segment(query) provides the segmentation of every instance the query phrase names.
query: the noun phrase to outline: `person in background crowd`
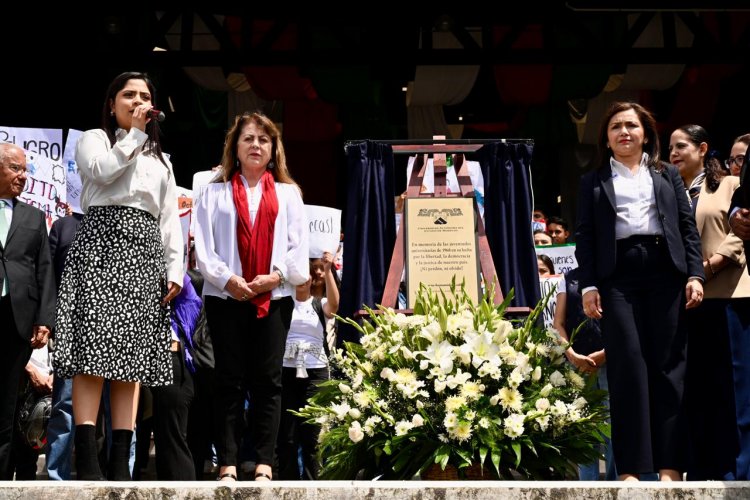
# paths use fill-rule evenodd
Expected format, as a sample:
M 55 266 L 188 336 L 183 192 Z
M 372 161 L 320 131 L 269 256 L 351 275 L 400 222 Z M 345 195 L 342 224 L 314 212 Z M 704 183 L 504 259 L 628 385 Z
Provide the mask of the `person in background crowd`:
M 748 147 L 750 144 L 750 134 L 743 134 L 734 140 L 729 156 L 725 162 L 726 167 L 728 168 L 732 176 L 740 176 L 742 166 L 744 162 Z
M 139 385 L 160 386 L 173 383 L 170 342 L 169 302 L 180 292 L 184 272 L 182 267 L 183 247 L 174 175 L 171 164 L 160 148 L 158 125 L 152 111 L 156 103 L 155 88 L 146 74 L 134 72 L 119 74 L 109 85 L 102 111 L 102 128 L 84 132 L 77 143 L 76 160 L 83 182 L 81 205 L 85 214 L 69 251 L 58 295 L 55 356 L 53 360 L 56 376 L 73 379 L 73 406 L 76 425 L 75 438 L 77 479 L 104 480 L 96 456 L 95 427 L 104 380 L 110 380 L 112 426 L 112 440 L 107 476 L 111 480 L 131 480 L 129 457 L 137 407 Z
M 338 310 L 339 294 L 333 266 L 333 255 L 326 251 L 322 258 L 310 259 L 310 279 L 305 283 L 296 287 L 295 305 L 284 356 L 282 406 L 281 422 L 277 446 L 279 461 L 279 475 L 282 480 L 300 480 L 300 469 L 298 465 L 298 448 L 302 446 L 303 479 L 317 480 L 319 466 L 316 454 L 319 426 L 304 423 L 302 418 L 292 415 L 288 410 L 298 410 L 306 405 L 311 397 L 318 392 L 318 384 L 329 379 L 329 364 L 326 334 L 326 323 Z M 322 299 L 311 294 L 311 286 L 322 270 L 325 295 Z
M 552 244 L 558 245 L 562 244 L 566 244 L 570 234 L 568 223 L 563 218 L 556 216 L 552 216 L 547 222 L 547 233 L 551 236 Z
M 565 273 L 565 292 L 558 295 L 554 318 L 553 325 L 564 342 L 569 342 L 572 334 L 576 332 L 573 342 L 568 348 L 565 353 L 567 359 L 576 369 L 585 373 L 596 373 L 596 380 L 597 388 L 608 392 L 608 387 L 606 373 L 606 358 L 599 320 L 587 318 L 583 312 L 582 299 L 579 286 L 578 267 Z M 610 439 L 605 436 L 605 441 L 602 447 L 606 465 L 605 480 L 613 481 L 617 479 L 617 474 Z M 579 465 L 579 480 L 600 480 L 599 459 L 591 463 Z
M 65 379 L 53 376 L 52 407 L 47 433 L 46 466 L 49 480 L 69 480 L 71 476 L 71 465 L 74 431 L 72 407 L 72 379 Z M 49 242 L 54 270 L 56 290 L 59 288 L 67 254 L 83 216 L 82 214 L 73 213 L 69 206 L 66 210 L 66 216 L 58 219 L 53 223 L 49 235 Z
M 11 143 L 0 143 L 0 319 L 0 336 L 3 340 L 0 358 L 0 477 L 7 477 L 9 472 L 13 437 L 13 426 L 20 378 L 33 350 L 46 346 L 54 320 L 55 295 L 54 278 L 48 242 L 47 228 L 44 213 L 19 200 L 27 179 L 26 157 L 23 149 Z
M 670 162 L 677 166 L 690 196 L 701 241 L 704 272 L 706 276 L 704 300 L 699 307 L 687 311 L 688 349 L 685 395 L 690 450 L 687 476 L 687 480 L 730 480 L 735 478 L 735 460 L 739 448 L 730 344 L 730 338 L 746 335 L 742 329 L 730 333 L 730 327 L 737 324 L 727 320 L 732 310 L 729 306 L 735 300 L 750 297 L 750 277 L 747 273 L 742 241 L 731 232 L 728 222 L 728 212 L 732 196 L 739 184 L 739 178 L 728 174 L 718 159 L 716 152 L 710 149 L 710 139 L 705 129 L 699 125 L 689 124 L 677 128 L 670 137 Z M 705 396 L 712 393 L 712 410 L 705 412 Z
M 536 246 L 547 246 L 552 245 L 552 237 L 543 230 L 538 229 L 533 232 L 534 244 Z
M 614 102 L 602 121 L 598 142 L 600 158 L 599 167 L 581 177 L 576 235 L 576 257 L 580 267 L 579 285 L 582 289 L 583 310 L 587 317 L 600 320 L 608 366 L 607 375 L 610 391 L 612 442 L 618 474 L 621 480 L 638 480 L 641 474 L 658 471 L 661 481 L 681 480 L 685 454 L 683 394 L 687 332 L 682 319 L 682 309 L 696 307 L 702 302 L 704 277 L 700 239 L 677 167 L 661 163 L 659 139 L 654 116 L 641 105 L 630 102 Z
M 730 346 L 732 355 L 736 417 L 739 436 L 739 449 L 736 459 L 736 479 L 743 481 L 750 480 L 750 298 L 732 299 L 727 311 L 730 337 Z M 734 192 L 732 198 L 728 216 L 730 229 L 743 241 L 745 260 L 750 248 L 750 196 L 741 178 L 741 185 Z M 738 154 L 733 145 L 732 155 Z M 742 172 L 746 182 L 747 171 Z M 742 169 L 746 169 L 747 156 Z M 743 280 L 748 277 L 743 274 Z
M 545 254 L 538 254 L 537 259 L 540 282 L 540 291 L 543 298 L 548 297 L 543 313 L 544 326 L 548 328 L 552 327 L 557 303 L 558 296 L 565 291 L 564 276 L 555 274 L 554 264 L 549 256 Z
M 532 213 L 532 231 L 541 230 L 546 232 L 546 217 L 544 213 L 541 209 L 534 209 Z
M 309 277 L 308 246 L 308 227 L 300 190 L 289 174 L 279 131 L 274 122 L 257 112 L 237 116 L 226 136 L 222 160 L 222 178 L 203 187 L 196 209 L 195 242 L 198 265 L 205 280 L 203 291 L 206 314 L 215 356 L 216 386 L 215 401 L 216 433 L 220 480 L 236 481 L 245 386 L 249 389 L 252 401 L 253 439 L 257 453 L 255 480 L 271 480 L 281 407 L 282 359 L 294 304 L 291 296 L 295 286 L 305 283 Z

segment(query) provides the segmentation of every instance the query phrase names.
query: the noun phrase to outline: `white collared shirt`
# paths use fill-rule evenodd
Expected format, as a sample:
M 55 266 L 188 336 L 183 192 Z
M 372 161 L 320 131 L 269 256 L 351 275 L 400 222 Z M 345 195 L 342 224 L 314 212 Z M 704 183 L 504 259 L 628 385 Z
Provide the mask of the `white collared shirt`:
M 231 182 L 218 182 L 202 186 L 197 202 L 194 206 L 195 224 L 195 247 L 198 266 L 205 279 L 203 294 L 225 298 L 231 296 L 224 288 L 228 280 L 234 275 L 242 276 L 242 266 L 237 245 L 237 218 Z M 293 295 L 295 286 L 306 282 L 309 277 L 309 250 L 308 237 L 309 231 L 305 209 L 298 187 L 292 184 L 274 183 L 279 207 L 274 230 L 274 237 L 269 274 L 275 269 L 281 271 L 286 280 L 285 285 L 272 290 L 272 299 Z
M 179 218 L 176 185 L 170 162 L 166 157 L 167 167 L 155 156 L 141 153 L 148 136 L 137 128 L 131 128 L 129 132 L 119 128 L 116 133 L 117 142 L 111 147 L 105 130 L 97 129 L 84 132 L 78 140 L 75 158 L 82 179 L 81 206 L 85 213 L 91 206 L 124 206 L 147 211 L 159 221 L 167 268 L 167 280 L 181 285 L 183 281 L 183 239 Z
M 625 165 L 610 157 L 611 174 L 615 197 L 616 212 L 615 227 L 615 236 L 617 240 L 624 239 L 634 235 L 663 235 L 663 231 L 659 220 L 653 182 L 647 163 L 649 158 L 648 154 L 644 152 L 638 169 L 634 174 Z

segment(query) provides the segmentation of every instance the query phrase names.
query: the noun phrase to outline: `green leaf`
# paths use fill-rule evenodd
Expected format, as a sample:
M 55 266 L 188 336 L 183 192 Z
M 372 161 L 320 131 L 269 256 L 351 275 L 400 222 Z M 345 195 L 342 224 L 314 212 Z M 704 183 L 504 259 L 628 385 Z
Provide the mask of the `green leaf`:
M 511 446 L 516 456 L 515 466 L 518 467 L 521 462 L 522 453 L 521 452 L 521 445 L 518 441 L 514 441 Z

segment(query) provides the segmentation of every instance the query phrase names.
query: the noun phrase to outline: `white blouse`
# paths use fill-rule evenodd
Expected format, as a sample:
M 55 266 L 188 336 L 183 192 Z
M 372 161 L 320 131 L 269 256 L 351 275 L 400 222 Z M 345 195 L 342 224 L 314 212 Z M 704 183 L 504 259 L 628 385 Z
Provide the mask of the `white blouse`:
M 231 296 L 224 288 L 229 279 L 234 275 L 242 276 L 242 267 L 237 244 L 237 219 L 231 182 L 219 182 L 202 186 L 197 201 L 194 205 L 195 225 L 195 247 L 198 266 L 205 279 L 203 294 L 225 298 Z M 309 277 L 308 222 L 299 189 L 294 184 L 275 183 L 276 192 L 279 208 L 274 229 L 274 237 L 269 274 L 275 269 L 281 271 L 286 280 L 285 284 L 272 290 L 272 300 L 287 296 L 294 296 L 294 286 L 305 283 Z
M 167 280 L 182 285 L 184 272 L 183 265 L 184 252 L 182 232 L 179 219 L 176 185 L 171 164 L 164 154 L 167 167 L 156 157 L 142 153 L 148 135 L 136 128 L 131 128 L 129 132 L 119 128 L 116 133 L 116 143 L 112 147 L 105 131 L 100 129 L 89 130 L 83 133 L 77 143 L 75 159 L 82 179 L 81 206 L 85 213 L 91 206 L 124 206 L 147 211 L 159 221 L 167 269 Z

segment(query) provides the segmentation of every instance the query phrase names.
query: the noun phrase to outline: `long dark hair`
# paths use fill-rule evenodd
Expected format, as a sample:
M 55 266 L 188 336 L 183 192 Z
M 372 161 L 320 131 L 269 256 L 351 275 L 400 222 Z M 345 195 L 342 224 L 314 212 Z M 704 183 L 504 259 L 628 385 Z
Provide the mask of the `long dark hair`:
M 222 176 L 216 182 L 226 182 L 230 180 L 235 171 L 240 169 L 237 153 L 237 146 L 240 134 L 243 128 L 249 121 L 253 122 L 270 136 L 272 141 L 272 157 L 267 168 L 272 174 L 276 182 L 296 185 L 288 170 L 285 154 L 280 132 L 273 121 L 259 111 L 246 112 L 241 115 L 236 116 L 232 125 L 226 134 L 221 165 Z
M 609 123 L 613 116 L 620 112 L 632 109 L 635 111 L 639 119 L 644 130 L 644 139 L 643 150 L 649 155 L 648 166 L 661 170 L 663 166 L 660 160 L 660 143 L 656 125 L 656 121 L 652 113 L 639 104 L 634 102 L 613 102 L 610 106 L 600 125 L 598 144 L 598 168 L 609 168 L 609 158 L 613 156 L 611 150 L 607 148 L 608 140 L 608 131 Z
M 708 133 L 702 126 L 695 124 L 688 124 L 676 128 L 687 135 L 689 141 L 695 146 L 699 148 L 702 142 L 707 144 L 707 150 L 703 162 L 703 169 L 705 173 L 705 182 L 712 193 L 718 189 L 721 180 L 727 175 L 727 171 L 723 169 L 715 151 L 710 149 L 710 138 Z
M 118 128 L 116 117 L 111 111 L 112 105 L 115 101 L 117 93 L 122 90 L 129 80 L 141 80 L 145 82 L 151 95 L 151 104 L 157 108 L 156 91 L 154 86 L 147 74 L 139 72 L 124 72 L 113 79 L 108 88 L 102 109 L 101 122 L 102 129 L 106 132 L 111 144 L 114 145 L 116 141 L 115 133 Z M 144 149 L 157 157 L 166 166 L 168 166 L 163 156 L 162 148 L 160 142 L 160 129 L 157 120 L 153 119 L 147 123 L 145 132 L 148 136 Z

